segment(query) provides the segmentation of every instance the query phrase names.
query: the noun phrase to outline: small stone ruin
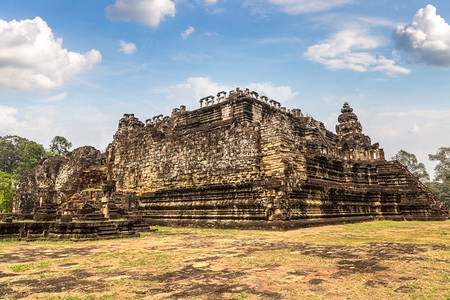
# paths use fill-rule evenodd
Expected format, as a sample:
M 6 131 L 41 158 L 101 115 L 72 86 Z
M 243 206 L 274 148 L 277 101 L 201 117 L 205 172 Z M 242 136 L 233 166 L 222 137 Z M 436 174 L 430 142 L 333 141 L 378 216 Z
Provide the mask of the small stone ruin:
M 323 123 L 303 114 L 300 109 L 287 109 L 278 102 L 249 90 L 238 89 L 229 92 L 221 91 L 216 95 L 200 99 L 200 108 L 189 112 L 184 105 L 173 110 L 171 116 L 158 115 L 142 122 L 132 114 L 124 114 L 112 141 L 104 154 L 92 147 L 81 147 L 62 157 L 53 157 L 41 161 L 34 171 L 22 178 L 20 188 L 14 200 L 13 214 L 2 216 L 14 222 L 0 223 L 0 238 L 4 231 L 1 226 L 14 224 L 16 220 L 33 219 L 36 223 L 49 222 L 40 234 L 53 237 L 83 235 L 80 226 L 88 221 L 109 222 L 115 232 L 133 233 L 133 226 L 145 228 L 149 225 L 210 227 L 256 229 L 286 229 L 308 226 L 379 219 L 410 220 L 446 220 L 449 215 L 448 208 L 437 199 L 434 194 L 397 161 L 387 161 L 381 148 L 362 132 L 362 126 L 349 104 L 344 102 L 336 127 L 336 134 L 326 129 Z M 34 229 L 20 228 L 14 230 L 23 232 Z

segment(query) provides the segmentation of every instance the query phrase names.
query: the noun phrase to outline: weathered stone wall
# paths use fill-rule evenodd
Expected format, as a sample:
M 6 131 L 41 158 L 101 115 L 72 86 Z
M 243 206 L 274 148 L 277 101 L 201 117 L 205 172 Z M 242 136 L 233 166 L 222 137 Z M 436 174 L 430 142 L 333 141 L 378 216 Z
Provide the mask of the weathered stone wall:
M 260 160 L 261 156 L 259 123 L 252 123 L 231 118 L 213 122 L 204 120 L 212 108 L 205 108 L 189 118 L 183 118 L 190 121 L 185 123 L 203 123 L 201 127 L 190 128 L 186 126 L 180 127 L 171 134 L 163 134 L 152 127 L 120 130 L 108 150 L 108 160 L 112 166 L 112 178 L 116 183 L 116 194 L 137 193 L 142 213 L 148 217 L 170 218 L 265 218 L 260 181 L 261 175 Z M 213 111 L 218 109 L 213 107 Z
M 25 175 L 21 180 L 20 188 L 14 199 L 13 212 L 17 213 L 28 214 L 32 212 L 43 203 L 48 203 L 61 204 L 67 202 L 70 197 L 75 193 L 80 191 L 83 187 L 80 183 L 83 172 L 91 168 L 100 167 L 101 159 L 101 152 L 92 147 L 86 146 L 77 149 L 63 157 L 54 157 L 43 159 L 31 173 Z
M 113 143 L 115 149 L 112 170 L 117 192 L 132 192 L 140 194 L 166 189 L 203 187 L 201 186 L 224 184 L 240 184 L 252 180 L 260 172 L 257 168 L 259 155 L 258 135 L 257 124 L 246 123 L 238 124 L 231 122 L 223 122 L 220 126 L 206 127 L 183 134 L 174 134 L 162 137 L 154 134 L 148 127 L 138 131 L 123 132 Z
M 135 230 L 136 221 L 128 220 L 120 221 L 102 221 L 80 222 L 16 222 L 0 223 L 0 240 L 25 240 L 29 241 L 42 240 L 65 240 L 69 239 L 84 240 L 89 240 L 106 239 L 128 237 L 137 237 L 140 235 Z M 143 231 L 149 231 L 148 228 Z
M 294 188 L 300 187 L 306 179 L 306 171 L 305 148 L 299 136 L 295 134 L 295 125 L 287 115 L 273 113 L 263 117 L 261 124 L 261 160 L 262 174 L 265 198 L 267 204 L 266 215 L 267 220 L 279 219 L 283 220 L 289 218 L 290 212 L 290 207 L 288 194 Z

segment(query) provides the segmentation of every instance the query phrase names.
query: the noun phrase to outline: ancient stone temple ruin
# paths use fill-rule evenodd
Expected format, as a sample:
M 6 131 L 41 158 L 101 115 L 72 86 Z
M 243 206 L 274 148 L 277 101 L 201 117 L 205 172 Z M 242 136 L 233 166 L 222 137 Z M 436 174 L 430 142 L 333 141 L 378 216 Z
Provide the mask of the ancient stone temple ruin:
M 160 115 L 142 122 L 132 114 L 126 114 L 120 119 L 118 131 L 104 153 L 89 147 L 79 148 L 64 156 L 43 160 L 33 172 L 24 177 L 14 203 L 14 213 L 44 220 L 50 213 L 62 219 L 68 216 L 75 218 L 94 217 L 126 219 L 130 216 L 138 216 L 150 224 L 190 226 L 208 226 L 242 228 L 263 228 L 284 229 L 305 226 L 386 218 L 400 220 L 443 220 L 448 218 L 448 209 L 419 181 L 398 162 L 385 160 L 383 150 L 367 136 L 362 133 L 362 126 L 348 103 L 343 104 L 336 128 L 336 134 L 326 129 L 323 123 L 303 114 L 300 109 L 288 110 L 277 102 L 255 92 L 237 89 L 228 93 L 223 92 L 201 99 L 199 109 L 188 111 L 184 106 L 174 109 L 171 116 Z

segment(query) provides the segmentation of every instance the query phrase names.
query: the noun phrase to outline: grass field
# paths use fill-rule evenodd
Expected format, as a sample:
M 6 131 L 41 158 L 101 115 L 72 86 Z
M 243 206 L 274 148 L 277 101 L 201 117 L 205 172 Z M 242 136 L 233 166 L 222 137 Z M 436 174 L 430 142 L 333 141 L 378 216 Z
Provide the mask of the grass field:
M 85 242 L 20 242 L 6 241 L 0 242 L 0 298 L 5 299 L 243 299 L 450 299 L 450 222 L 409 222 L 376 221 L 364 223 L 307 228 L 284 232 L 178 228 L 159 227 L 157 232 L 143 234 L 140 238 Z

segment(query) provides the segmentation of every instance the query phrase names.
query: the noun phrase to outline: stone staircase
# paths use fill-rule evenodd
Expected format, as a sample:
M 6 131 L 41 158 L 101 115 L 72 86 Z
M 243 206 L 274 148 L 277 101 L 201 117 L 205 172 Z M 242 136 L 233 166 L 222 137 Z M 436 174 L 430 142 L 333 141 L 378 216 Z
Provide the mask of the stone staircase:
M 398 168 L 402 169 L 406 176 L 408 182 L 415 185 L 425 194 L 427 199 L 429 202 L 431 209 L 434 210 L 442 212 L 448 218 L 450 215 L 449 208 L 439 200 L 433 192 L 419 180 L 402 164 L 398 161 L 394 160 L 389 162 Z
M 111 238 L 115 238 L 118 236 L 119 232 L 117 225 L 113 223 L 109 222 L 99 222 L 97 229 L 97 234 L 98 238 L 105 239 Z
M 57 213 L 57 205 L 53 203 L 43 203 L 35 210 L 33 219 L 35 220 L 33 221 L 53 221 L 55 220 L 57 216 L 56 211 Z

